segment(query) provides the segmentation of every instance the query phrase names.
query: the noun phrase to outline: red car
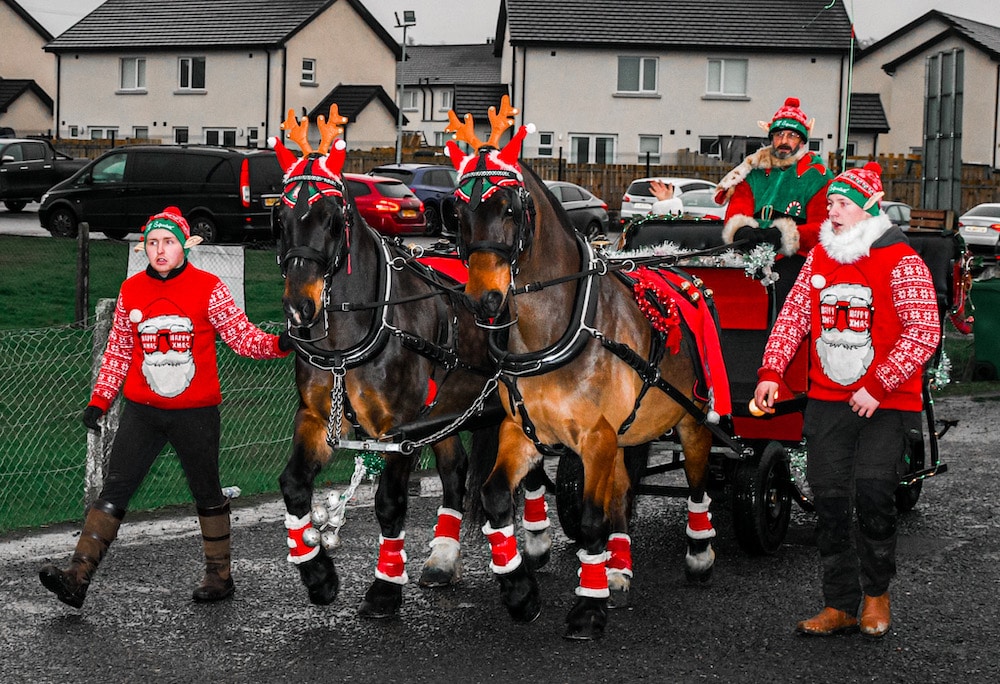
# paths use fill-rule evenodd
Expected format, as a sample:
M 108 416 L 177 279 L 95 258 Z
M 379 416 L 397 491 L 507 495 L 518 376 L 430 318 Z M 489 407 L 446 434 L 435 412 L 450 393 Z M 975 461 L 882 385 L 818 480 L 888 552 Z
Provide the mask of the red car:
M 386 235 L 401 235 L 424 234 L 428 228 L 425 216 L 423 203 L 401 180 L 385 177 L 346 173 L 344 177 L 350 194 L 363 218 L 372 228 Z

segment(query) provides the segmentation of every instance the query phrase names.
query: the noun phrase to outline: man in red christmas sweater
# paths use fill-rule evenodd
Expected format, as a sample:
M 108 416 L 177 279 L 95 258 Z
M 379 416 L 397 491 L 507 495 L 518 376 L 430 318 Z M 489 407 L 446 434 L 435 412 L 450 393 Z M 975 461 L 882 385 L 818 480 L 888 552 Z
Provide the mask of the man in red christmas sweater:
M 230 504 L 221 489 L 219 471 L 220 415 L 221 394 L 216 357 L 216 333 L 239 355 L 262 360 L 287 356 L 292 347 L 286 337 L 269 334 L 253 325 L 235 303 L 228 288 L 216 275 L 197 269 L 187 262 L 188 249 L 202 240 L 190 235 L 189 225 L 174 206 L 148 220 L 138 249 L 144 247 L 150 266 L 124 281 L 116 305 L 113 323 L 91 399 L 83 414 L 83 422 L 90 430 L 100 430 L 99 422 L 123 387 L 124 405 L 100 496 L 90 508 L 69 567 L 63 570 L 49 563 L 40 569 L 40 581 L 63 602 L 81 608 L 92 576 L 116 535 L 130 500 L 163 447 L 169 442 L 176 451 L 198 511 L 206 563 L 204 579 L 192 596 L 197 601 L 216 601 L 230 596 L 235 589 L 230 570 Z
M 941 331 L 933 281 L 926 265 L 879 207 L 882 189 L 879 164 L 870 161 L 863 169 L 852 169 L 838 175 L 828 188 L 829 219 L 822 224 L 818 245 L 810 252 L 769 335 L 754 396 L 755 405 L 772 414 L 775 400 L 791 397 L 781 378 L 799 345 L 807 338 L 811 357 L 803 432 L 807 447 L 807 478 L 814 494 L 825 606 L 818 615 L 797 624 L 799 633 L 826 635 L 858 628 L 857 611 L 861 604 L 860 631 L 867 636 L 882 637 L 890 627 L 889 583 L 895 573 L 896 521 L 895 496 L 908 438 L 920 434 L 923 367 L 939 345 Z M 851 510 L 857 511 L 856 529 Z
M 814 122 L 807 119 L 797 98 L 789 97 L 769 122 L 759 121 L 758 125 L 768 134 L 771 144 L 750 155 L 719 182 L 715 199 L 720 205 L 728 200 L 723 237 L 726 243 L 747 239 L 753 245 L 765 242 L 773 245 L 778 253 L 787 257 L 798 254 L 804 257 L 817 242 L 820 224 L 827 218 L 825 190 L 832 177 L 819 156 L 808 150 L 807 141 Z

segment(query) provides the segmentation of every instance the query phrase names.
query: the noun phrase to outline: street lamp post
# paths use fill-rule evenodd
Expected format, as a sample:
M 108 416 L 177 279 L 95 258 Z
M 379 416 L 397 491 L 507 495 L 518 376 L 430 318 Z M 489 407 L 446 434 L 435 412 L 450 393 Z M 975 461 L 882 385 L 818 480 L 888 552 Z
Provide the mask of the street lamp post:
M 399 71 L 398 103 L 395 160 L 398 165 L 401 161 L 402 145 L 403 93 L 404 95 L 403 69 L 406 61 L 407 29 L 415 24 L 415 11 L 409 10 L 405 10 L 401 21 L 398 12 L 394 13 L 396 21 L 396 28 L 403 28 L 402 53 L 402 65 Z

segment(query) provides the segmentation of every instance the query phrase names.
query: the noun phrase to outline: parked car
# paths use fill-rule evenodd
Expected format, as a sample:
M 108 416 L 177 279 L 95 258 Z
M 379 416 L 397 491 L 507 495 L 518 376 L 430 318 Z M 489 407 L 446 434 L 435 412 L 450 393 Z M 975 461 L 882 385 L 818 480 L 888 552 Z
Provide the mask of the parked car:
M 647 214 L 656 200 L 649 185 L 650 180 L 659 180 L 667 184 L 673 184 L 675 188 L 675 196 L 683 199 L 684 193 L 695 190 L 708 190 L 716 188 L 716 183 L 702 179 L 690 178 L 660 177 L 634 179 L 629 185 L 622 198 L 620 214 L 620 221 L 623 226 L 634 216 Z
M 399 163 L 379 166 L 369 171 L 369 175 L 375 175 L 399 179 L 410 188 L 424 204 L 424 212 L 427 224 L 427 234 L 432 235 L 440 234 L 442 229 L 441 199 L 451 196 L 457 186 L 458 178 L 457 171 L 450 165 L 441 165 L 418 163 Z
M 344 177 L 350 194 L 363 218 L 374 229 L 388 236 L 423 234 L 427 231 L 424 204 L 407 185 L 395 178 L 362 174 L 345 173 Z
M 607 233 L 609 226 L 608 204 L 579 185 L 562 181 L 551 181 L 547 180 L 543 182 L 559 201 L 569 216 L 575 229 L 588 238 L 593 238 L 600 234 Z
M 88 163 L 88 159 L 76 159 L 56 150 L 47 139 L 0 139 L 0 198 L 11 213 L 21 212 L 28 202 L 38 201 L 50 187 L 71 176 Z
M 909 227 L 911 209 L 910 205 L 900 202 L 892 201 L 882 201 L 881 204 L 882 211 L 888 216 L 892 224 L 905 230 Z
M 685 192 L 680 196 L 683 206 L 683 212 L 685 216 L 715 220 L 724 220 L 729 202 L 721 205 L 717 204 L 714 198 L 716 189 L 705 189 L 703 190 L 690 190 Z
M 973 254 L 982 254 L 993 256 L 998 254 L 998 238 L 1000 238 L 1000 203 L 984 203 L 975 206 L 958 218 L 959 233 Z
M 38 213 L 41 225 L 55 236 L 76 237 L 80 222 L 87 222 L 91 229 L 120 240 L 131 232 L 139 232 L 149 217 L 172 205 L 178 207 L 190 224 L 192 234 L 201 236 L 206 243 L 245 239 L 255 234 L 270 235 L 271 207 L 280 195 L 283 172 L 272 150 L 247 152 L 218 147 L 137 145 L 112 149 L 47 191 L 42 198 Z

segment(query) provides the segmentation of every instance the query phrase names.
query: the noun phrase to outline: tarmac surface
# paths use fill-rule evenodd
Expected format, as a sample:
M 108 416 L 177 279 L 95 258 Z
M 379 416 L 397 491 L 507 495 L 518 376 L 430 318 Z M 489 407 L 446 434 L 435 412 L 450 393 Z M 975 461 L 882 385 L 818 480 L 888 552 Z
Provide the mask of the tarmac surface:
M 612 610 L 604 639 L 580 644 L 560 638 L 577 581 L 575 549 L 559 529 L 554 502 L 549 498 L 555 544 L 551 562 L 538 572 L 543 604 L 540 619 L 527 625 L 513 623 L 501 605 L 482 532 L 463 528 L 464 577 L 455 587 L 432 590 L 416 586 L 438 501 L 434 496 L 412 496 L 406 541 L 409 579 L 399 617 L 379 622 L 358 617 L 356 610 L 373 575 L 378 534 L 368 485 L 363 483 L 357 506 L 349 510 L 341 547 L 332 553 L 341 577 L 341 593 L 331 606 L 311 606 L 294 567 L 285 560 L 284 508 L 279 497 L 234 502 L 234 598 L 218 604 L 194 604 L 189 597 L 201 573 L 200 539 L 193 510 L 172 509 L 128 518 L 99 571 L 81 611 L 61 604 L 38 583 L 37 568 L 49 559 L 65 565 L 76 541 L 78 524 L 0 536 L 0 682 L 506 682 L 996 682 L 1000 677 L 997 648 L 1000 638 L 1000 482 L 998 476 L 1000 395 L 950 398 L 936 401 L 937 418 L 961 420 L 940 442 L 948 472 L 925 482 L 919 504 L 900 520 L 899 574 L 892 588 L 894 626 L 882 641 L 853 634 L 821 639 L 795 635 L 794 624 L 822 607 L 812 516 L 796 508 L 785 544 L 772 557 L 749 557 L 737 545 L 725 499 L 713 502 L 718 557 L 711 584 L 691 586 L 684 579 L 684 509 L 683 500 L 641 496 L 632 531 L 635 567 L 631 606 Z M 425 472 L 417 484 L 432 493 L 434 480 Z

